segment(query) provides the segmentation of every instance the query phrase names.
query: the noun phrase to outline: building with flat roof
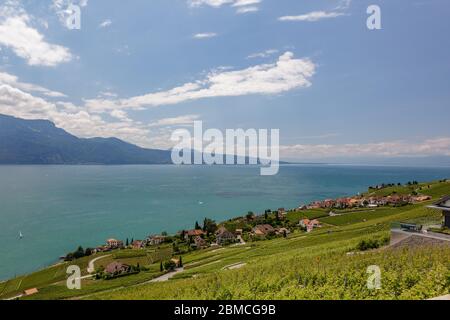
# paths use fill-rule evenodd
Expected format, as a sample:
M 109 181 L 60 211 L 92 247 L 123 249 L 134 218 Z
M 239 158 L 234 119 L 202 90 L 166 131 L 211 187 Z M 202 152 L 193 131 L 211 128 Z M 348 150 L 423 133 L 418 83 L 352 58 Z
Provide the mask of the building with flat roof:
M 428 208 L 439 210 L 441 210 L 443 214 L 443 227 L 445 227 L 450 228 L 450 196 L 445 196 L 440 200 L 432 205 L 428 206 Z

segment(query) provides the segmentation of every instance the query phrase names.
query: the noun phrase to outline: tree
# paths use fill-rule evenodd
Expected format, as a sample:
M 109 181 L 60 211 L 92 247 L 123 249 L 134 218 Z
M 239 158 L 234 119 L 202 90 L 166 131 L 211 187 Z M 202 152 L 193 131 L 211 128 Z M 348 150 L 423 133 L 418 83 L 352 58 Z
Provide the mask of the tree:
M 179 260 L 179 267 L 183 267 L 182 257 L 180 255 Z
M 165 261 L 164 266 L 165 270 L 169 271 L 173 271 L 176 267 L 176 265 L 174 261 L 171 260 L 166 262 Z
M 129 245 L 129 240 L 130 239 L 126 238 L 126 247 L 130 246 Z
M 201 230 L 201 228 L 197 220 L 195 223 L 195 230 Z
M 249 211 L 246 216 L 247 221 L 248 220 L 252 220 L 254 215 L 253 212 Z
M 160 265 L 160 272 L 163 272 L 164 270 L 163 266 L 163 262 L 161 260 Z
M 85 251 L 85 256 L 89 256 L 92 255 L 93 251 L 93 249 L 89 248 L 88 247 Z
M 203 224 L 203 231 L 204 231 L 209 234 L 215 233 L 216 232 L 218 227 L 215 221 L 211 219 L 205 218 Z
M 77 250 L 73 253 L 73 258 L 78 259 L 85 256 L 85 252 L 83 248 L 80 245 Z
M 169 234 L 165 231 L 164 231 L 160 234 L 163 236 L 167 236 Z

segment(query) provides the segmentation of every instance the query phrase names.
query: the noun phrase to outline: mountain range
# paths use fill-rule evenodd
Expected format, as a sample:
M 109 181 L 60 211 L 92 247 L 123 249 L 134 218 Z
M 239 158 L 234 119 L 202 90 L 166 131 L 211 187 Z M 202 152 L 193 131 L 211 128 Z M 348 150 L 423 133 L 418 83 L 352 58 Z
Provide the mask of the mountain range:
M 45 120 L 26 120 L 0 114 L 0 164 L 97 164 L 112 165 L 135 164 L 172 164 L 171 152 L 166 150 L 144 149 L 116 138 L 79 138 L 57 127 L 52 122 Z

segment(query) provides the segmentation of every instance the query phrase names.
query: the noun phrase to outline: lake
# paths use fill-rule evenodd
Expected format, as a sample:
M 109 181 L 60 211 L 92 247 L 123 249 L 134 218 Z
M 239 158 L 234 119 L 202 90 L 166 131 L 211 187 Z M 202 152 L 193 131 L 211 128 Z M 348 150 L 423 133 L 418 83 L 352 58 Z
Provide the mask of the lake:
M 367 190 L 367 186 L 382 183 L 404 183 L 411 180 L 425 181 L 450 178 L 450 168 L 413 168 L 357 166 L 309 165 L 282 165 L 277 176 L 259 176 L 259 168 L 247 166 L 28 166 L 0 166 L 0 279 L 6 279 L 44 267 L 56 262 L 59 256 L 76 249 L 79 244 L 85 247 L 101 245 L 109 237 L 141 239 L 148 235 L 165 231 L 172 233 L 182 229 L 193 228 L 196 220 L 201 222 L 205 216 L 220 221 L 246 214 L 249 210 L 259 214 L 268 208 L 275 209 L 279 207 L 292 208 L 315 200 L 353 195 Z M 24 235 L 23 239 L 19 240 L 19 231 Z

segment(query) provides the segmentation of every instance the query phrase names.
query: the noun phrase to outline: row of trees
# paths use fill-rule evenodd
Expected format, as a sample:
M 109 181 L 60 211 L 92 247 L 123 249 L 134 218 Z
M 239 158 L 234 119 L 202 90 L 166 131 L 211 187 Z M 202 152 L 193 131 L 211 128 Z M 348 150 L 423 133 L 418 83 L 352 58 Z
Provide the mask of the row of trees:
M 88 247 L 85 251 L 82 246 L 79 246 L 76 251 L 69 253 L 65 256 L 64 260 L 66 261 L 70 261 L 81 258 L 83 257 L 92 255 L 93 251 L 93 249 L 89 248 Z

